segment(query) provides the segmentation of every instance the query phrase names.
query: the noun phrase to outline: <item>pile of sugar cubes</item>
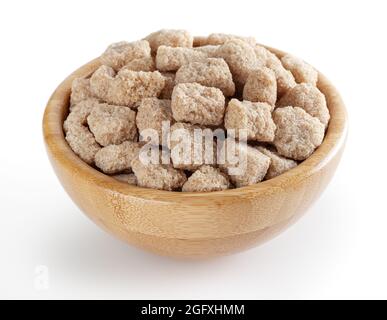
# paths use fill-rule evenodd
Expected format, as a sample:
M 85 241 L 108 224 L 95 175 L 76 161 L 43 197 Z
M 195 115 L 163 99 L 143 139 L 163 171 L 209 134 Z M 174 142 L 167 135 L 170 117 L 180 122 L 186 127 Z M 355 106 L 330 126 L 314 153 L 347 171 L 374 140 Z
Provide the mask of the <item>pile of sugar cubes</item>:
M 280 58 L 251 38 L 218 33 L 203 37 L 193 37 L 185 30 L 160 30 L 149 35 L 142 40 L 131 42 L 121 42 L 110 45 L 100 57 L 101 66 L 90 76 L 83 78 L 76 78 L 72 83 L 69 113 L 63 125 L 66 140 L 73 151 L 85 162 L 106 174 L 131 185 L 170 191 L 199 192 L 217 191 L 251 185 L 273 178 L 295 167 L 299 162 L 308 158 L 322 143 L 330 117 L 325 97 L 317 88 L 318 72 L 303 60 L 290 55 Z

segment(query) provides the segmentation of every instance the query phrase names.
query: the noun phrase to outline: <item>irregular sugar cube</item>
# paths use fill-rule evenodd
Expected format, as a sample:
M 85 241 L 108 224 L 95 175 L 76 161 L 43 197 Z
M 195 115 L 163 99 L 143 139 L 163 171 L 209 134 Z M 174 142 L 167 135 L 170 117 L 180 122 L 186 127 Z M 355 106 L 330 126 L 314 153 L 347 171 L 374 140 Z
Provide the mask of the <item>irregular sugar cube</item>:
M 284 67 L 292 73 L 297 83 L 309 83 L 312 85 L 316 86 L 318 79 L 318 73 L 311 65 L 300 59 L 291 55 L 287 54 L 280 59 Z
M 183 83 L 175 86 L 172 95 L 171 105 L 174 119 L 177 121 L 189 122 L 193 124 L 210 125 L 219 125 L 223 122 L 223 118 L 225 109 L 225 98 L 221 90 L 217 88 L 203 86 L 197 83 Z
M 156 130 L 159 140 L 159 144 L 161 144 L 162 138 L 162 128 L 163 122 L 167 121 L 171 125 L 174 121 L 172 116 L 171 105 L 171 101 L 154 98 L 144 98 L 141 102 L 137 110 L 136 122 L 140 135 L 143 130 L 151 129 Z
M 225 126 L 226 130 L 235 129 L 235 137 L 239 137 L 239 130 L 247 130 L 247 139 L 252 140 L 266 142 L 273 142 L 276 128 L 271 115 L 272 106 L 266 103 L 245 101 L 240 101 L 236 99 L 231 99 L 227 107 L 225 117 Z
M 149 43 L 153 54 L 157 52 L 158 47 L 162 45 L 172 47 L 186 47 L 191 48 L 193 45 L 193 38 L 188 31 L 183 30 L 167 29 L 163 29 L 156 32 L 150 34 L 145 38 Z
M 160 164 L 144 163 L 139 159 L 137 158 L 132 160 L 132 169 L 136 177 L 138 186 L 143 187 L 171 191 L 180 189 L 186 181 L 187 179 L 184 171 L 173 168 L 171 165 Z
M 87 124 L 87 118 L 93 109 L 97 106 L 102 105 L 100 102 L 94 99 L 86 99 L 76 104 L 72 107 L 70 112 L 65 121 L 64 122 L 63 127 L 65 132 L 69 131 L 72 127 L 77 126 L 86 126 Z
M 280 97 L 282 96 L 288 91 L 296 85 L 296 83 L 292 73 L 284 68 L 278 57 L 271 53 L 270 53 L 266 66 L 274 71 L 277 81 L 277 96 Z
M 91 132 L 85 127 L 81 126 L 73 127 L 66 133 L 65 139 L 68 143 L 73 151 L 84 161 L 89 164 L 93 164 L 96 153 L 101 149 Z
M 217 168 L 207 165 L 202 166 L 191 175 L 185 183 L 182 188 L 182 192 L 202 192 L 219 191 L 228 189 L 230 186 L 229 178 Z
M 253 46 L 253 47 L 256 57 L 257 60 L 259 65 L 266 66 L 268 61 L 269 57 L 273 58 L 274 54 L 264 47 L 258 44 L 257 44 Z
M 77 78 L 73 80 L 71 88 L 70 105 L 70 110 L 71 110 L 73 106 L 82 101 L 87 99 L 94 98 L 94 96 L 92 92 L 91 93 L 90 83 L 90 79 L 86 78 Z
M 276 77 L 277 83 L 277 96 L 279 97 L 283 96 L 286 92 L 296 85 L 296 81 L 295 81 L 294 77 L 290 71 L 285 69 L 280 60 L 276 55 L 268 50 L 262 46 L 256 45 L 254 49 L 258 64 L 263 65 L 271 69 L 274 73 Z
M 304 160 L 310 156 L 319 145 L 323 142 L 325 127 L 317 118 L 313 117 L 302 109 L 297 107 L 288 107 L 278 108 L 273 112 L 273 120 L 277 127 L 274 142 L 274 144 L 279 154 L 285 157 L 297 160 Z
M 163 71 L 175 71 L 179 69 L 183 65 L 192 62 L 197 62 L 204 61 L 208 56 L 206 53 L 192 49 L 193 48 L 176 47 L 160 46 L 157 51 L 156 60 L 156 65 L 158 70 Z
M 98 101 L 92 99 L 88 99 L 82 101 L 75 105 L 73 107 L 67 118 L 64 122 L 63 126 L 65 133 L 65 137 L 72 150 L 84 161 L 89 164 L 93 164 L 95 155 L 101 148 L 99 144 L 96 141 L 93 135 L 87 127 L 87 118 L 91 112 L 96 106 L 100 105 Z
M 230 179 L 235 185 L 237 187 L 241 187 L 251 185 L 262 181 L 266 174 L 270 165 L 270 158 L 262 153 L 258 150 L 242 142 L 240 144 L 231 138 L 227 138 L 220 146 L 221 154 L 223 154 L 223 159 L 219 165 L 220 168 L 229 175 Z
M 112 144 L 120 144 L 128 139 L 133 141 L 137 139 L 137 130 L 135 121 L 136 113 L 128 107 L 104 104 L 100 104 L 95 107 L 87 118 L 87 122 L 90 130 L 94 135 L 96 140 L 100 145 L 105 146 Z
M 239 39 L 234 39 L 228 41 L 221 45 L 217 51 L 217 56 L 223 58 L 227 63 L 233 76 L 234 81 L 239 85 L 243 86 L 245 83 L 250 72 L 255 69 L 259 67 L 253 47 L 244 41 Z
M 203 164 L 213 164 L 216 160 L 215 154 L 216 150 L 216 145 L 214 141 L 212 131 L 208 129 L 206 130 L 199 126 L 178 122 L 170 127 L 170 141 L 171 159 L 174 167 L 179 169 L 190 170 L 190 171 L 195 170 Z
M 126 141 L 121 144 L 117 145 L 110 145 L 103 148 L 98 151 L 95 156 L 95 165 L 99 168 L 104 172 L 108 174 L 113 174 L 122 172 L 127 171 L 131 169 L 131 161 L 138 156 L 140 151 L 140 147 L 139 143 L 130 141 Z
M 280 107 L 289 106 L 298 107 L 303 109 L 312 116 L 318 118 L 326 127 L 329 121 L 330 116 L 325 97 L 315 86 L 306 83 L 302 83 L 297 85 L 287 92 L 279 101 L 277 106 Z
M 210 87 L 214 87 L 218 88 L 222 91 L 225 96 L 232 96 L 235 92 L 235 85 L 233 81 L 231 72 L 227 64 L 223 59 L 215 58 L 209 58 L 202 62 L 194 62 L 184 65 L 177 71 L 175 81 L 177 83 L 189 83 L 196 82 L 202 85 Z
M 243 99 L 254 102 L 265 102 L 273 106 L 275 105 L 277 97 L 277 83 L 275 73 L 271 69 L 264 67 L 251 71 L 246 81 L 243 91 Z
M 135 59 L 139 59 L 149 57 L 151 53 L 151 50 L 148 42 L 144 40 L 138 40 L 140 41 L 130 42 L 131 43 L 124 41 L 115 43 L 109 46 L 106 50 L 101 56 L 101 60 L 102 64 L 110 67 L 117 71 L 126 65 L 131 61 Z
M 116 77 L 117 73 L 115 72 L 113 68 L 106 66 L 102 65 L 91 75 L 90 80 L 90 88 L 92 93 L 99 99 L 104 100 L 102 97 L 108 98 L 108 95 L 113 95 L 114 93 L 112 89 L 114 85 L 113 81 Z
M 153 72 L 133 71 L 124 69 L 115 74 L 114 70 L 106 66 L 101 66 L 91 77 L 90 83 L 92 92 L 99 98 L 110 104 L 117 105 L 122 105 L 131 107 L 135 107 L 143 98 L 159 96 L 163 89 L 165 84 L 165 79 L 158 70 Z
M 257 146 L 258 150 L 270 158 L 271 162 L 269 168 L 265 177 L 266 180 L 271 179 L 297 166 L 297 162 L 293 160 L 280 156 L 276 151 L 261 146 Z

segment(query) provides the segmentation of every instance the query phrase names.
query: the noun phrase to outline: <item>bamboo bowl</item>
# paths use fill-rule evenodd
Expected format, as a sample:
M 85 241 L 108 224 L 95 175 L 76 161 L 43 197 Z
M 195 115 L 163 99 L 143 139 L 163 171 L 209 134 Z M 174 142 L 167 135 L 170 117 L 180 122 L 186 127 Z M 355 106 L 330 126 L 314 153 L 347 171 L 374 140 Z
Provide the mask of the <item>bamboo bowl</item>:
M 99 59 L 95 59 L 73 73 L 59 85 L 51 97 L 44 113 L 43 130 L 47 153 L 54 169 L 65 190 L 82 211 L 98 225 L 109 232 L 129 243 L 158 254 L 176 257 L 197 258 L 231 254 L 260 244 L 277 235 L 298 219 L 316 200 L 326 187 L 335 172 L 344 148 L 347 129 L 347 117 L 345 107 L 338 92 L 323 75 L 319 74 L 318 88 L 325 94 L 330 112 L 331 118 L 324 141 L 314 154 L 295 168 L 275 178 L 258 184 L 231 190 L 207 193 L 181 193 L 147 189 L 129 185 L 103 174 L 85 163 L 73 153 L 65 140 L 62 125 L 68 111 L 71 83 L 74 78 L 89 75 L 100 66 Z M 285 54 L 277 49 L 267 48 L 279 56 Z

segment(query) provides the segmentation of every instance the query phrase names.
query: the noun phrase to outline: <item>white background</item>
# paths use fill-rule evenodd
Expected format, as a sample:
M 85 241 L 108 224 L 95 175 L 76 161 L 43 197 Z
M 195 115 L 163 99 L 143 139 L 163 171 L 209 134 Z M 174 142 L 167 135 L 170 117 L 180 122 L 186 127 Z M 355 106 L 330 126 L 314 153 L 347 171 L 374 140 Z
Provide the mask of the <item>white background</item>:
M 295 298 L 387 298 L 387 255 L 386 120 L 387 116 L 386 93 L 387 54 L 385 33 L 387 29 L 385 1 L 148 1 L 36 1 L 0 1 L 0 95 L 1 101 L 0 146 L 0 298 L 124 298 L 128 299 L 179 298 L 246 298 L 250 299 Z M 258 41 L 298 55 L 311 63 L 328 76 L 342 93 L 350 118 L 350 131 L 345 154 L 336 174 L 326 191 L 306 216 L 286 232 L 265 245 L 240 254 L 213 260 L 196 262 L 178 261 L 152 255 L 122 243 L 102 231 L 86 218 L 63 191 L 48 162 L 42 141 L 41 122 L 45 104 L 53 90 L 69 73 L 101 53 L 109 43 L 121 40 L 135 40 L 161 28 L 185 28 L 197 36 L 213 32 L 224 32 L 256 37 Z M 49 288 L 36 286 L 41 265 L 48 267 Z

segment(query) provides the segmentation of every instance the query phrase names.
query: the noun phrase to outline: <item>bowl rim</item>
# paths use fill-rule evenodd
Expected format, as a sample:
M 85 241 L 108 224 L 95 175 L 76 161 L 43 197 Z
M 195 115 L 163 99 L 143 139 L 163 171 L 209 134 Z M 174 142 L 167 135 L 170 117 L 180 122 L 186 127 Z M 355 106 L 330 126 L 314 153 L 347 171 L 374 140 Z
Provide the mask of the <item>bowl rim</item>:
M 344 144 L 348 128 L 347 112 L 344 103 L 337 90 L 323 74 L 319 72 L 317 87 L 324 93 L 331 116 L 323 142 L 314 152 L 311 156 L 294 168 L 272 179 L 248 186 L 221 191 L 207 192 L 179 192 L 151 189 L 129 185 L 99 171 L 86 163 L 75 154 L 65 140 L 63 129 L 63 122 L 68 112 L 69 98 L 73 79 L 91 75 L 101 64 L 100 59 L 96 58 L 81 67 L 68 76 L 57 88 L 50 98 L 45 109 L 43 119 L 43 134 L 46 148 L 50 156 L 56 160 L 67 169 L 75 172 L 79 175 L 101 187 L 127 196 L 162 202 L 184 203 L 185 205 L 196 204 L 203 201 L 216 202 L 220 200 L 224 202 L 254 198 L 259 194 L 266 195 L 286 189 L 290 186 L 300 183 L 325 166 L 336 154 Z M 277 49 L 262 45 L 280 58 L 287 53 Z

